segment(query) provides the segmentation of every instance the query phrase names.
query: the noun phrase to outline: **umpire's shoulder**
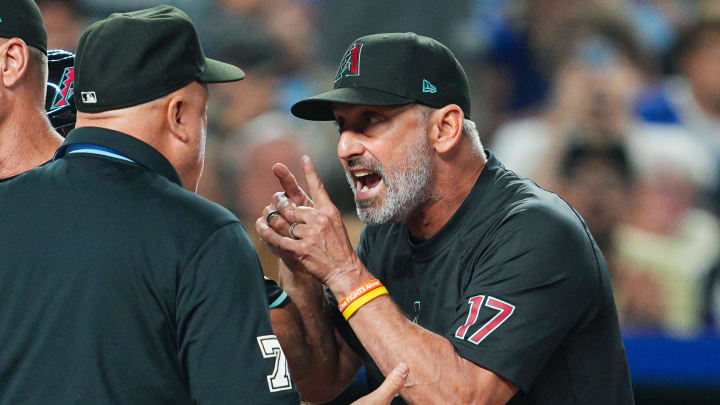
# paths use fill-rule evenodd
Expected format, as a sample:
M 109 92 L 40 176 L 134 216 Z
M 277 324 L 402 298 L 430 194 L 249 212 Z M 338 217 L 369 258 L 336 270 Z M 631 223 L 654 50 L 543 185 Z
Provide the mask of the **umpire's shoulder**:
M 166 218 L 169 223 L 175 224 L 188 232 L 196 232 L 201 235 L 210 233 L 218 228 L 227 224 L 240 221 L 235 215 L 227 209 L 192 192 L 168 183 L 168 187 L 163 187 L 154 198 L 155 202 L 154 207 L 157 212 L 162 212 L 162 216 Z

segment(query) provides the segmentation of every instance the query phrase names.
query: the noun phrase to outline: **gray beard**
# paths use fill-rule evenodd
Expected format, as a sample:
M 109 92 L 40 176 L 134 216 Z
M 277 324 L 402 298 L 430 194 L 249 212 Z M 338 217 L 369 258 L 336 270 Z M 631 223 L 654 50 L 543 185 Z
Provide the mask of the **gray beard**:
M 375 160 L 362 159 L 363 166 L 377 173 L 382 177 L 387 193 L 381 201 L 373 200 L 358 201 L 356 184 L 350 172 L 346 169 L 346 177 L 355 197 L 357 213 L 361 221 L 370 225 L 389 223 L 402 223 L 406 221 L 412 212 L 427 201 L 430 196 L 430 181 L 432 174 L 430 147 L 425 133 L 421 133 L 409 147 L 404 159 L 391 167 L 388 175 L 380 164 Z M 348 162 L 348 168 L 361 162 L 362 161 Z

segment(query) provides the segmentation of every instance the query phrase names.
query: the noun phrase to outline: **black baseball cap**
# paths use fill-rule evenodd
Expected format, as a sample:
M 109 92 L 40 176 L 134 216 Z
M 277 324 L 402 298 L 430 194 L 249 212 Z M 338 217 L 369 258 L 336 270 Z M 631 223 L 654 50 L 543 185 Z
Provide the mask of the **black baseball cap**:
M 206 83 L 219 83 L 241 80 L 246 75 L 240 68 L 205 57 L 200 45 L 197 32 L 190 18 L 179 9 L 169 6 L 160 6 L 133 12 L 113 14 L 109 17 L 90 26 L 83 34 L 79 42 L 75 62 L 75 89 L 77 110 L 81 112 L 99 112 L 133 106 L 157 99 L 196 81 Z
M 11 38 L 16 37 L 21 39 L 29 46 L 36 48 L 44 53 L 47 53 L 47 34 L 40 10 L 34 0 L 0 0 L 0 37 L 7 38 Z
M 448 48 L 434 39 L 412 33 L 386 33 L 371 35 L 359 38 L 353 42 L 343 56 L 335 76 L 333 90 L 303 100 L 293 105 L 290 111 L 296 116 L 303 119 L 320 121 L 334 119 L 331 107 L 333 103 L 386 106 L 420 103 L 431 107 L 440 108 L 450 104 L 456 104 L 463 110 L 465 117 L 469 118 L 471 102 L 468 80 L 463 68 Z
M 74 66 L 75 54 L 71 52 L 59 49 L 49 49 L 47 53 L 48 59 L 48 77 L 45 105 L 46 112 L 53 128 L 64 137 L 74 127 L 76 120 L 76 110 L 74 92 Z

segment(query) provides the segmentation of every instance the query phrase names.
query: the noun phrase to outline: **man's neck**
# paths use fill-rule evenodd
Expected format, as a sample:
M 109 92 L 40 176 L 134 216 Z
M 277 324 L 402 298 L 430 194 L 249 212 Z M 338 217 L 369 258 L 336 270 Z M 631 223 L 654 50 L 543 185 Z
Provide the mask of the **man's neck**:
M 44 113 L 35 107 L 26 109 L 16 109 L 11 116 L 4 120 L 0 130 L 0 178 L 8 178 L 25 172 L 50 160 L 57 149 L 62 143 L 62 137 L 56 132 L 52 128 Z
M 407 224 L 410 234 L 415 238 L 423 240 L 428 239 L 438 232 L 452 217 L 470 193 L 486 164 L 484 157 L 476 157 L 465 165 L 452 165 L 441 171 L 433 181 L 433 191 L 428 201 L 413 212 L 407 220 Z

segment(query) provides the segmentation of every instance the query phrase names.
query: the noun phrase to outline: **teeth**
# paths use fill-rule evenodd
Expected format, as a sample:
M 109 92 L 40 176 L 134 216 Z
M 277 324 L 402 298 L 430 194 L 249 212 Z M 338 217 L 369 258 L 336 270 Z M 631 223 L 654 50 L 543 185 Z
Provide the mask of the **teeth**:
M 363 177 L 373 173 L 372 171 L 366 170 L 359 170 L 357 171 L 356 171 L 352 174 L 356 177 Z
M 360 190 L 363 191 L 369 191 L 370 189 L 367 185 L 363 185 L 362 189 Z

